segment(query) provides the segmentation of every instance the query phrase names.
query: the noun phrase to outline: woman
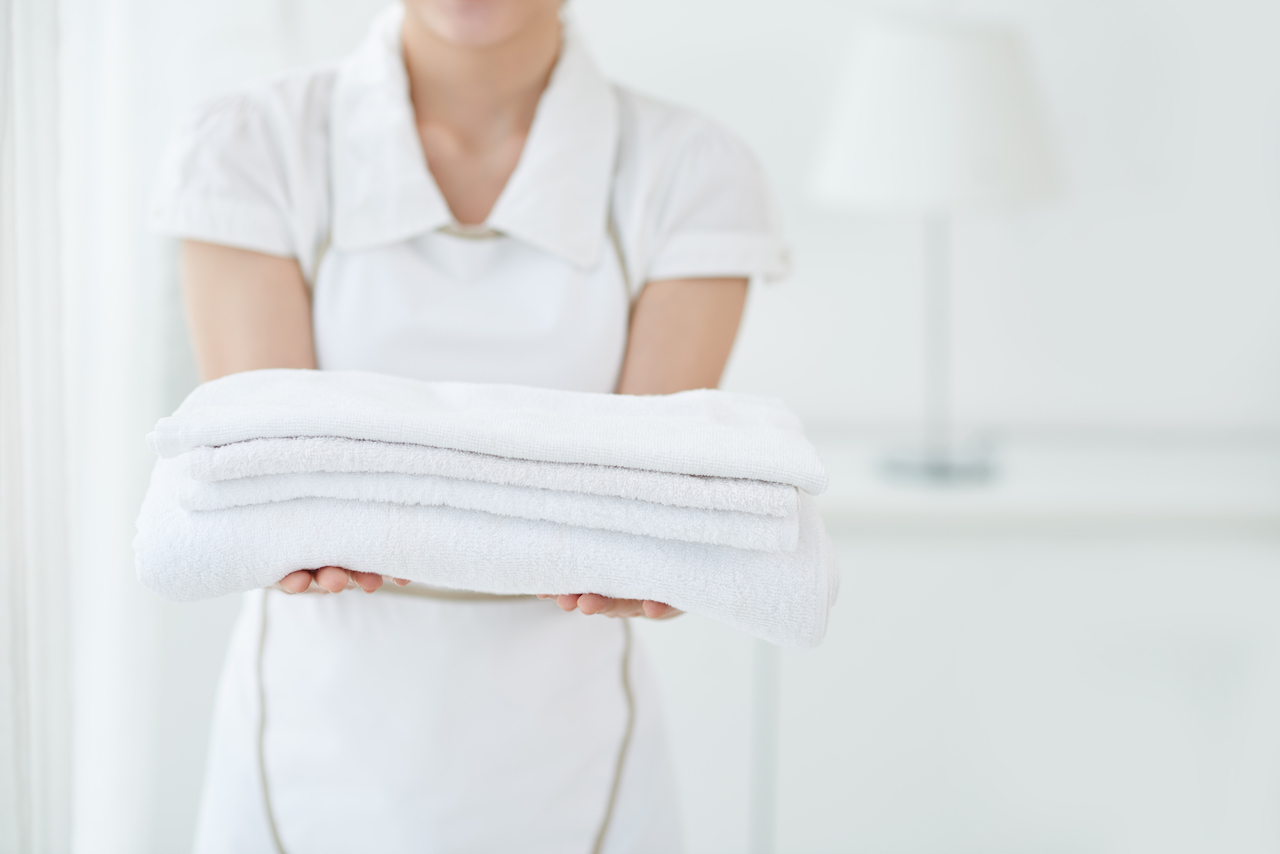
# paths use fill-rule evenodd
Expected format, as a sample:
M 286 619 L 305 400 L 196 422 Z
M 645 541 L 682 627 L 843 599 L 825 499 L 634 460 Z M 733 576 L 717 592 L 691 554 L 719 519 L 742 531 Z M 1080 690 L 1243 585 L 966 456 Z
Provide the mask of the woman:
M 268 367 L 372 370 L 433 380 L 507 382 L 594 392 L 665 393 L 717 384 L 735 336 L 750 276 L 779 275 L 784 263 L 765 186 L 753 160 L 737 142 L 703 119 L 611 85 L 601 77 L 571 28 L 561 27 L 560 0 L 407 0 L 379 17 L 364 45 L 342 65 L 294 73 L 205 106 L 180 132 L 162 169 L 152 220 L 159 230 L 183 238 L 182 277 L 194 344 L 203 378 Z M 234 634 L 220 689 L 196 848 L 198 852 L 541 851 L 675 852 L 681 849 L 675 795 L 653 679 L 626 622 L 597 616 L 664 618 L 675 613 L 662 603 L 615 600 L 592 594 L 539 599 L 457 594 L 324 566 L 298 569 L 271 590 L 250 595 Z M 378 595 L 287 595 L 310 590 L 334 593 L 357 587 Z

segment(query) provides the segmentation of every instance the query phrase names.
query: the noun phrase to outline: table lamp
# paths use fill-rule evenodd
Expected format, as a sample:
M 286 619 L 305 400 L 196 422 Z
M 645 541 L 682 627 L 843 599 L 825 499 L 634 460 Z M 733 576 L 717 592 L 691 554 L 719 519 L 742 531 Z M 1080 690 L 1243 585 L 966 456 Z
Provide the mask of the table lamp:
M 920 215 L 924 227 L 926 408 L 923 446 L 885 461 L 888 472 L 940 484 L 986 480 L 994 472 L 988 453 L 962 448 L 953 435 L 950 407 L 949 224 L 957 213 L 1012 211 L 1051 197 L 1055 184 L 1051 158 L 1027 63 L 1017 34 L 1008 28 L 949 21 L 878 21 L 858 30 L 840 77 L 832 115 L 815 163 L 811 192 L 817 202 L 855 210 Z

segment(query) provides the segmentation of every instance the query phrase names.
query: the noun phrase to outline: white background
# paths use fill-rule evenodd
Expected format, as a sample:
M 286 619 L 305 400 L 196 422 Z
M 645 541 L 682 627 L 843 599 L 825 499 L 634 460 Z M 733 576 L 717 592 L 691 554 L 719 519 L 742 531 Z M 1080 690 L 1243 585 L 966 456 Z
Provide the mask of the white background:
M 1018 25 L 1027 37 L 1064 179 L 1061 200 L 1016 218 L 961 221 L 954 230 L 957 410 L 967 427 L 1017 443 L 1060 442 L 1075 448 L 1165 448 L 1157 469 L 1174 471 L 1190 447 L 1242 449 L 1273 462 L 1280 419 L 1280 9 L 1268 0 L 1000 0 L 942 4 L 791 0 L 569 0 L 602 68 L 627 85 L 707 112 L 739 133 L 759 155 L 777 191 L 797 268 L 791 282 L 755 291 L 726 385 L 788 399 L 838 460 L 864 437 L 908 432 L 920 410 L 920 309 L 917 223 L 825 212 L 806 201 L 805 182 L 836 64 L 860 16 L 904 8 L 985 17 Z M 1172 521 L 1135 500 L 1142 526 L 1096 518 L 1064 525 L 937 526 L 954 507 L 918 514 L 869 487 L 867 466 L 833 464 L 833 492 L 871 497 L 831 507 L 846 579 L 826 646 L 781 656 L 776 850 L 792 852 L 1273 851 L 1280 843 L 1280 674 L 1276 670 L 1280 552 L 1273 515 L 1200 507 Z M 128 540 L 149 462 L 140 437 L 195 381 L 179 320 L 172 248 L 141 228 L 151 169 L 178 114 L 195 101 L 267 73 L 339 56 L 356 42 L 379 3 L 362 0 L 64 0 L 66 218 L 79 300 L 70 310 L 82 338 L 68 368 L 78 388 L 76 848 L 85 852 L 185 851 L 194 816 L 212 690 L 234 601 L 162 606 L 133 582 Z M 665 678 L 693 852 L 768 850 L 768 840 L 750 836 L 753 671 L 761 652 L 749 639 L 691 617 L 645 631 Z M 1048 474 L 1014 496 L 1054 494 Z M 1197 495 L 1196 479 L 1171 477 L 1172 489 Z M 1110 494 L 1104 465 L 1089 494 Z M 1265 481 L 1263 510 L 1275 509 L 1273 484 Z

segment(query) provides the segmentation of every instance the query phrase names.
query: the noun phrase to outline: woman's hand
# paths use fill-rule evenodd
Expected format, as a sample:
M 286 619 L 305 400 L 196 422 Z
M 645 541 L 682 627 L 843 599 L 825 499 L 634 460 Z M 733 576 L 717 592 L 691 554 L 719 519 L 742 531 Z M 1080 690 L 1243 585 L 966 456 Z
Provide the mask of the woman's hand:
M 538 594 L 539 599 L 553 598 L 561 609 L 567 612 L 578 610 L 585 615 L 603 614 L 610 617 L 646 617 L 650 619 L 667 619 L 684 613 L 666 604 L 650 600 L 622 599 L 615 599 L 596 594 L 568 594 L 564 595 Z
M 337 593 L 352 587 L 358 587 L 368 594 L 379 589 L 383 584 L 383 576 L 373 573 L 353 571 L 333 566 L 327 566 L 314 570 L 298 570 L 287 575 L 272 587 L 288 593 L 300 593 L 312 591 L 320 593 Z M 405 586 L 410 582 L 406 579 L 394 578 L 393 581 L 399 586 Z

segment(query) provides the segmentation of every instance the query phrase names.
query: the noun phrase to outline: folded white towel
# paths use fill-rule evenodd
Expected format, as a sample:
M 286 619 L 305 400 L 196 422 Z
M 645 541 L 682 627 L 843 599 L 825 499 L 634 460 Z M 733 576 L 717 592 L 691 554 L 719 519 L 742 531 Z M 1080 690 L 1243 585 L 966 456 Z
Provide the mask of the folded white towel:
M 305 498 L 328 498 L 359 501 L 376 501 L 406 505 L 447 506 L 521 518 L 677 540 L 775 552 L 795 550 L 800 529 L 794 487 L 783 487 L 791 492 L 793 510 L 787 517 L 675 506 L 625 498 L 481 482 L 428 475 L 358 472 L 322 472 L 264 475 L 208 483 L 184 476 L 180 485 L 179 502 L 183 510 L 211 511 Z
M 757 552 L 506 517 L 454 508 L 312 498 L 207 512 L 188 512 L 179 507 L 178 492 L 184 476 L 184 460 L 159 460 L 139 518 L 135 547 L 138 575 L 145 585 L 167 599 L 189 601 L 267 586 L 295 569 L 330 565 L 406 578 L 441 587 L 504 594 L 594 592 L 613 597 L 654 599 L 722 622 L 783 646 L 806 647 L 820 643 L 839 582 L 832 549 L 811 497 L 799 496 L 799 545 L 790 553 Z
M 171 417 L 161 419 L 151 437 L 152 447 L 166 459 L 197 448 L 263 438 L 329 436 L 434 446 L 518 459 L 612 466 L 681 474 L 757 480 L 792 485 L 814 495 L 826 489 L 826 473 L 795 416 L 780 401 L 708 389 L 653 396 L 604 395 L 515 386 L 421 381 L 365 372 L 266 370 L 235 374 L 201 385 Z
M 532 461 L 429 446 L 328 437 L 256 439 L 214 447 L 197 447 L 187 454 L 189 475 L 197 481 L 220 481 L 259 476 L 321 472 L 346 473 L 363 472 L 437 476 L 488 483 L 608 496 L 677 506 L 779 516 L 796 513 L 796 489 L 786 484 L 743 479 L 699 476 L 599 465 Z

